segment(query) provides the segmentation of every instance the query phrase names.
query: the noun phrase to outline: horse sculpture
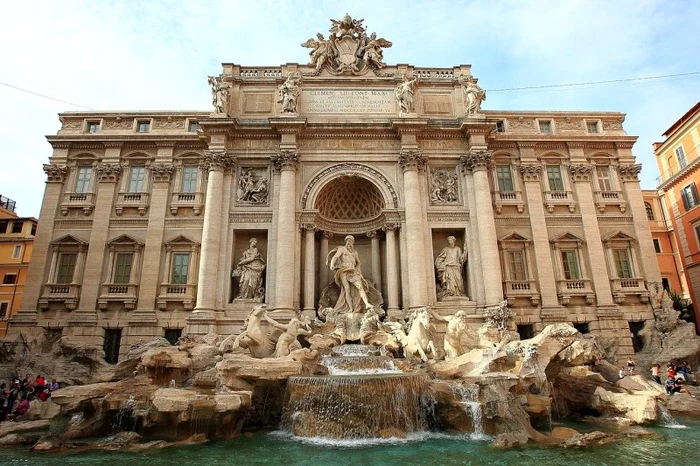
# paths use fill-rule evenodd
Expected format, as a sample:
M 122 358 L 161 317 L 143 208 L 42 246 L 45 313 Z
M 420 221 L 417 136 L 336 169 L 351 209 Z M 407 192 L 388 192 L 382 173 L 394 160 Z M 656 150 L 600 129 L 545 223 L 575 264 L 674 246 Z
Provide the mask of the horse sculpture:
M 273 356 L 275 349 L 275 340 L 262 329 L 262 321 L 264 318 L 267 310 L 267 306 L 263 304 L 255 307 L 246 320 L 244 326 L 245 330 L 235 337 L 233 335 L 228 337 L 220 344 L 219 348 L 222 352 L 226 352 L 227 347 L 233 339 L 232 350 L 241 347 L 249 350 L 253 358 L 264 358 Z
M 405 333 L 403 326 L 399 323 L 385 323 L 403 347 L 404 355 L 407 359 L 418 357 L 424 362 L 428 361 L 428 354 L 432 355 L 432 359 L 437 359 L 437 353 L 434 342 L 432 341 L 430 333 L 430 317 L 428 308 L 424 307 L 415 310 L 409 319 L 407 326 L 408 330 L 408 334 Z

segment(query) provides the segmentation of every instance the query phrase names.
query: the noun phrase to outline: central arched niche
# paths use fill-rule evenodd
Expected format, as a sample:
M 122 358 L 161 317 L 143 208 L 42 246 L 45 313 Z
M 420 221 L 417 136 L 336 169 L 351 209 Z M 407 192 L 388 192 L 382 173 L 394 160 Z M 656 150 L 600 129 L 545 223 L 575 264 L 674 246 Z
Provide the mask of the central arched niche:
M 317 211 L 316 223 L 320 228 L 339 233 L 362 233 L 379 228 L 384 225 L 384 213 L 385 203 L 382 195 L 377 187 L 370 181 L 358 175 L 342 175 L 333 179 L 323 186 L 316 198 L 315 207 Z

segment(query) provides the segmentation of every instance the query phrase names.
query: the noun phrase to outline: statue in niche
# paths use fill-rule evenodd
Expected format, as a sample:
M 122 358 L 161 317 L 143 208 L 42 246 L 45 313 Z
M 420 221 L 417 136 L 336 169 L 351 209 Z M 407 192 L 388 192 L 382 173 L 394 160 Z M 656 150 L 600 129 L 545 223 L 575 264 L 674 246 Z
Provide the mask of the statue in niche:
M 465 116 L 468 117 L 475 115 L 481 111 L 481 104 L 486 98 L 486 92 L 477 84 L 475 79 L 471 76 L 466 76 L 462 75 L 458 78 L 461 85 L 465 101 Z
M 267 307 L 265 304 L 255 306 L 247 318 L 243 326 L 244 330 L 237 336 L 232 335 L 228 337 L 220 344 L 219 349 L 225 353 L 231 340 L 233 340 L 232 350 L 240 347 L 249 350 L 252 357 L 257 358 L 264 358 L 271 357 L 275 351 L 275 340 L 263 330 L 262 321 L 267 311 Z
M 345 245 L 333 249 L 328 255 L 327 260 L 327 265 L 334 271 L 334 280 L 340 289 L 340 294 L 334 308 L 335 311 L 343 313 L 363 311 L 371 307 L 367 296 L 368 284 L 364 278 L 361 271 L 359 255 L 354 247 L 354 238 L 351 234 L 345 237 Z M 328 259 L 332 255 L 330 262 Z
M 278 338 L 275 346 L 274 357 L 285 357 L 297 350 L 301 350 L 302 346 L 298 340 L 298 336 L 302 335 L 309 336 L 312 332 L 307 323 L 301 321 L 295 317 L 290 320 L 288 324 L 281 324 L 265 314 L 264 318 L 269 324 L 278 329 L 284 331 Z
M 452 316 L 442 316 L 431 310 L 431 316 L 438 321 L 447 322 L 447 326 L 444 338 L 444 342 L 445 360 L 448 361 L 466 353 L 466 351 L 463 347 L 462 342 L 462 338 L 468 333 L 467 319 L 467 314 L 463 311 L 459 311 Z
M 466 241 L 464 245 L 464 253 L 456 244 L 456 239 L 453 235 L 447 238 L 448 244 L 435 259 L 435 266 L 437 270 L 437 275 L 440 282 L 440 287 L 437 294 L 439 300 L 451 297 L 466 297 L 462 275 L 462 268 L 467 259 L 466 246 Z
M 414 112 L 414 95 L 417 78 L 409 79 L 408 75 L 403 75 L 403 81 L 397 87 L 395 91 L 395 96 L 399 105 L 399 116 L 405 116 Z
M 244 173 L 243 171 L 239 181 L 238 197 L 238 201 L 256 204 L 262 204 L 267 202 L 268 192 L 268 182 L 266 177 L 255 174 L 252 168 L 248 168 Z
M 208 76 L 208 82 L 212 88 L 211 90 L 212 94 L 212 105 L 214 106 L 216 113 L 228 114 L 228 107 L 229 91 L 231 84 L 223 81 L 222 75 L 218 77 L 212 76 Z
M 297 113 L 298 98 L 300 94 L 301 75 L 297 72 L 292 72 L 287 77 L 286 81 L 278 87 L 278 92 L 279 98 L 277 102 L 282 104 L 282 113 Z
M 325 40 L 324 36 L 320 33 L 317 33 L 317 40 L 310 38 L 305 42 L 301 44 L 304 47 L 313 49 L 309 52 L 310 58 L 309 65 L 313 66 L 319 72 L 324 65 L 331 62 L 336 54 L 333 46 L 335 37 L 331 36 L 330 40 Z
M 239 283 L 239 287 L 237 299 L 262 300 L 264 293 L 264 289 L 262 285 L 262 276 L 266 266 L 265 262 L 260 252 L 257 247 L 258 240 L 255 238 L 251 238 L 249 248 L 244 251 L 232 274 L 233 277 L 238 277 Z
M 432 202 L 436 204 L 445 203 L 452 203 L 458 201 L 457 190 L 457 174 L 450 170 L 440 170 L 436 169 L 431 171 L 431 177 L 430 198 Z

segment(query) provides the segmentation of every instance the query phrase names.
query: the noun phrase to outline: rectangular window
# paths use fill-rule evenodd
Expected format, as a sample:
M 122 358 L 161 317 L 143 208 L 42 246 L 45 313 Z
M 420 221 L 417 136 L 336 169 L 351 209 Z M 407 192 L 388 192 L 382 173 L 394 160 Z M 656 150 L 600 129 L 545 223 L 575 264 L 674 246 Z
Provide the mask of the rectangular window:
M 188 280 L 188 275 L 190 260 L 190 252 L 186 253 L 173 253 L 173 260 L 172 275 L 171 284 L 187 284 Z
M 9 273 L 4 275 L 3 280 L 3 284 L 5 285 L 12 284 L 16 284 L 17 282 L 17 275 L 13 273 L 11 274 L 10 275 Z
M 662 252 L 659 239 L 653 239 L 654 248 L 656 253 L 660 253 Z
M 538 125 L 539 123 L 539 127 L 540 133 L 545 134 L 551 134 L 552 132 L 552 127 L 551 120 L 539 120 Z
M 188 124 L 188 132 L 197 132 L 200 128 L 200 126 L 198 122 L 194 121 L 189 121 Z
M 73 279 L 73 275 L 77 258 L 77 253 L 60 253 L 58 261 L 58 265 L 56 277 L 56 283 L 60 284 L 64 284 L 71 283 Z
M 86 125 L 86 132 L 90 134 L 95 134 L 100 132 L 100 122 L 98 121 L 88 121 Z
M 696 237 L 700 245 L 700 224 L 695 224 L 694 227 Z
M 150 120 L 140 120 L 138 121 L 137 122 L 136 129 L 138 133 L 146 133 L 150 132 Z
M 549 185 L 550 191 L 564 191 L 564 187 L 563 180 L 561 172 L 561 167 L 557 165 L 548 165 L 547 168 L 547 174 Z
M 105 334 L 104 339 L 103 348 L 105 355 L 105 361 L 110 364 L 114 364 L 118 363 L 121 340 L 122 329 L 105 329 Z
M 582 334 L 586 334 L 590 333 L 590 330 L 589 323 L 573 323 L 573 327 L 577 330 Z
M 586 124 L 588 133 L 599 133 L 599 125 L 598 121 L 587 121 Z
M 581 276 L 578 261 L 578 256 L 576 250 L 562 250 L 561 254 L 564 276 L 566 280 L 580 280 Z
M 164 338 L 172 345 L 176 345 L 182 333 L 182 329 L 165 329 L 164 332 Z
M 662 288 L 667 291 L 670 292 L 670 283 L 668 278 L 662 278 Z
M 195 166 L 184 166 L 182 172 L 182 177 L 181 192 L 186 193 L 191 193 L 196 192 L 197 186 L 197 180 L 198 176 L 199 168 Z
M 9 221 L 7 220 L 0 220 L 0 234 L 5 234 L 9 225 Z
M 115 266 L 113 279 L 113 283 L 118 284 L 125 284 L 130 283 L 130 278 L 132 266 L 133 258 L 133 253 L 117 253 L 115 259 Z
M 22 230 L 24 223 L 23 221 L 14 221 L 13 224 L 12 229 L 12 233 L 17 234 L 22 233 Z
M 520 281 L 527 280 L 526 264 L 524 258 L 524 250 L 509 250 L 507 252 L 508 268 L 509 266 L 510 278 L 511 280 Z
M 32 224 L 31 230 L 30 233 L 31 236 L 35 236 L 36 234 L 37 226 L 36 224 Z M 1 227 L 0 229 L 1 231 Z
M 503 120 L 498 120 L 497 122 L 496 120 L 495 128 L 496 132 L 505 132 L 505 121 Z
M 92 176 L 92 167 L 80 167 L 77 172 L 75 190 L 76 193 L 86 193 L 90 192 L 90 184 Z
M 21 255 L 22 250 L 22 246 L 20 245 L 15 245 L 13 249 L 12 258 L 15 259 L 19 259 Z
M 143 188 L 143 184 L 145 176 L 145 167 L 134 166 L 136 167 L 131 167 L 130 171 L 129 182 L 127 191 L 130 193 L 138 193 L 142 192 Z
M 630 260 L 629 255 L 629 249 L 613 249 L 613 256 L 618 276 L 618 278 L 632 278 L 633 274 Z
M 685 210 L 689 210 L 700 203 L 700 199 L 698 197 L 697 191 L 694 183 L 690 184 L 681 189 L 681 196 Z
M 512 176 L 511 167 L 508 165 L 496 165 L 496 171 L 498 183 L 498 188 L 500 192 L 510 192 L 514 191 Z
M 531 324 L 524 324 L 522 325 L 517 325 L 517 331 L 519 335 L 521 340 L 524 340 L 532 338 L 535 336 L 534 330 L 534 326 Z
M 596 172 L 600 191 L 612 191 L 613 187 L 610 174 L 610 166 L 596 166 Z
M 0 302 L 0 320 L 6 320 L 8 317 L 8 313 L 9 303 L 7 302 Z
M 677 158 L 680 169 L 686 168 L 687 164 L 687 163 L 684 151 L 683 146 L 680 146 L 674 150 Z

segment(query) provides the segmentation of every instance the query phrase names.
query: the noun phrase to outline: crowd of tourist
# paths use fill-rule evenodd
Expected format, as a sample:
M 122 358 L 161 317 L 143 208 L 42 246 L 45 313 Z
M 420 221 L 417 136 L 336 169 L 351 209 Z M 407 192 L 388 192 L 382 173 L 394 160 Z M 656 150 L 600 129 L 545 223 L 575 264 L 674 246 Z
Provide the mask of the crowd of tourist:
M 653 364 L 650 371 L 652 380 L 662 386 L 668 395 L 672 395 L 676 393 L 683 393 L 695 397 L 683 384 L 688 384 L 694 382 L 691 378 L 692 372 L 687 360 L 677 364 L 672 362 L 667 363 L 667 377 L 662 382 L 662 373 L 660 364 Z M 633 359 L 629 358 L 627 362 L 627 369 L 621 368 L 618 375 L 620 379 L 628 375 L 636 375 L 636 365 Z
M 41 375 L 37 375 L 33 380 L 30 374 L 26 374 L 25 378 L 21 380 L 19 376 L 12 376 L 9 382 L 4 382 L 0 383 L 0 422 L 7 421 L 17 421 L 20 417 L 25 415 L 30 407 L 30 402 L 35 399 L 44 402 L 50 398 L 51 392 L 60 388 L 60 384 L 56 381 L 51 382 Z

